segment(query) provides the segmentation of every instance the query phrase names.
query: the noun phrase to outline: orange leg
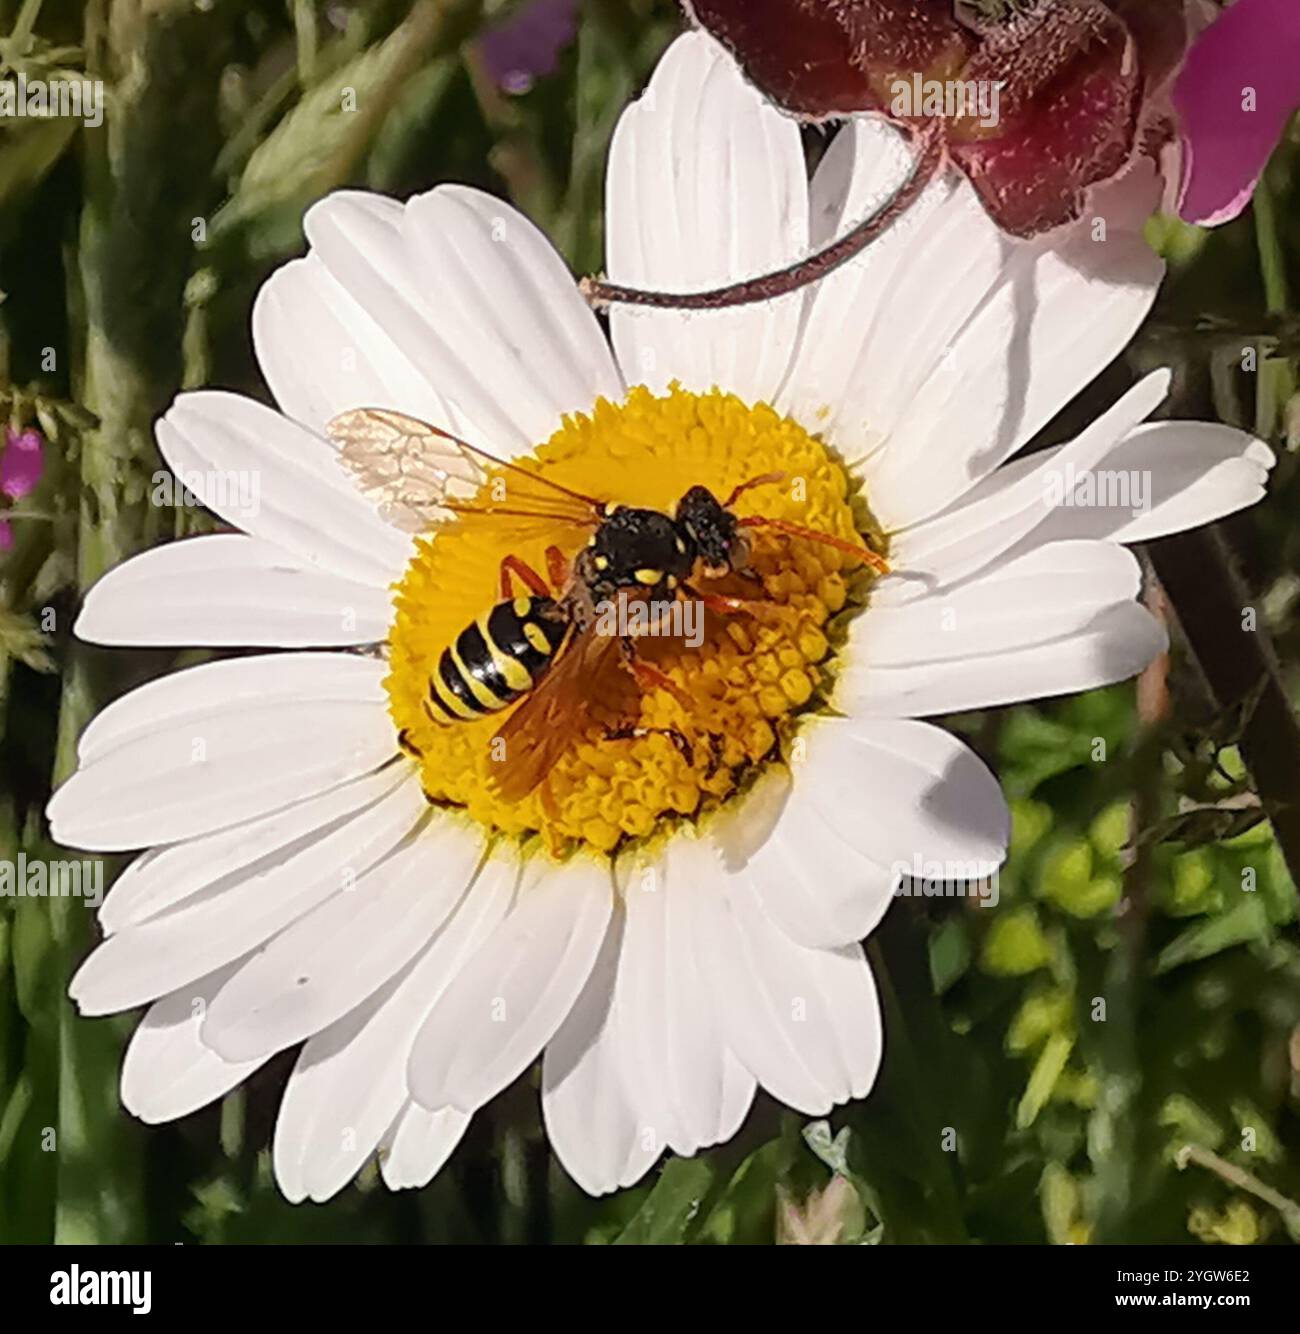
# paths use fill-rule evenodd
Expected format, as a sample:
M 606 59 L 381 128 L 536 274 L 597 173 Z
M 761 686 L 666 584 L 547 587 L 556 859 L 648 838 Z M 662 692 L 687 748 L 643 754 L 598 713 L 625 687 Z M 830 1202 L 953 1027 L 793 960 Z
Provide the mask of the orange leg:
M 720 615 L 729 616 L 743 615 L 756 616 L 759 609 L 768 609 L 771 605 L 768 600 L 742 598 L 732 595 L 702 591 L 691 585 L 682 584 L 682 592 L 698 601 L 708 610 Z
M 545 553 L 551 586 L 557 593 L 563 591 L 570 581 L 572 570 L 570 561 L 558 547 L 552 545 L 547 548 Z
M 662 689 L 668 692 L 683 710 L 689 714 L 692 704 L 690 696 L 662 671 L 636 656 L 635 647 L 629 639 L 622 639 L 620 643 L 623 663 L 633 676 L 638 686 L 644 691 L 655 689 Z
M 694 764 L 694 749 L 684 734 L 675 729 L 646 728 L 637 726 L 626 726 L 618 728 L 607 728 L 603 735 L 603 739 L 612 741 L 631 740 L 653 735 L 662 735 L 669 739 L 689 766 Z
M 551 589 L 540 575 L 518 556 L 508 555 L 502 559 L 500 570 L 501 597 L 508 600 L 514 596 L 511 583 L 512 574 L 533 593 L 539 597 L 550 598 Z
M 888 563 L 880 556 L 862 544 L 849 541 L 781 519 L 758 516 L 738 520 L 739 528 L 768 527 L 787 535 L 813 541 L 854 555 L 862 562 L 881 574 L 887 574 L 891 571 Z

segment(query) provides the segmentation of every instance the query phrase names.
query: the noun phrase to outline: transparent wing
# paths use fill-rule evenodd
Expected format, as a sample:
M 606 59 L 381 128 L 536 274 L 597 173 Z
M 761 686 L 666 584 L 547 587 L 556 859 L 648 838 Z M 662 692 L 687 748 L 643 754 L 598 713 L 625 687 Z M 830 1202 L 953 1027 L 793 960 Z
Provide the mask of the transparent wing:
M 385 518 L 406 531 L 419 532 L 454 515 L 471 513 L 528 518 L 591 526 L 597 521 L 601 502 L 563 486 L 523 466 L 499 458 L 421 420 L 388 409 L 364 408 L 347 411 L 327 423 L 327 435 L 339 445 L 341 459 L 366 493 L 376 499 Z

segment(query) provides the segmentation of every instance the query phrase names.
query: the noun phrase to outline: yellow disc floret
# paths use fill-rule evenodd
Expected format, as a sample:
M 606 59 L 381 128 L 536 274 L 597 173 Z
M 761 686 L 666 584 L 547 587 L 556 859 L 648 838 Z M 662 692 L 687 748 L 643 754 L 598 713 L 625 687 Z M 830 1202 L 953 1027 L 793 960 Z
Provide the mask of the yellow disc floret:
M 828 693 L 838 614 L 862 602 L 871 573 L 856 557 L 835 547 L 759 527 L 749 529 L 752 579 L 697 582 L 754 604 L 740 615 L 698 608 L 702 635 L 638 638 L 637 655 L 674 684 L 640 686 L 635 736 L 610 737 L 598 719 L 576 731 L 544 783 L 522 800 L 507 803 L 494 792 L 491 769 L 502 760 L 491 745 L 510 710 L 455 724 L 433 721 L 424 705 L 431 674 L 456 636 L 501 598 L 500 561 L 509 553 L 544 573 L 548 545 L 573 558 L 590 534 L 574 525 L 476 514 L 449 521 L 418 542 L 416 554 L 396 591 L 396 616 L 390 638 L 389 707 L 405 748 L 420 764 L 425 792 L 431 801 L 463 808 L 485 826 L 512 836 L 539 832 L 554 853 L 582 844 L 607 852 L 627 838 L 645 838 L 673 819 L 699 816 L 737 792 L 765 763 L 779 762 L 800 715 L 816 708 Z M 719 391 L 698 395 L 675 387 L 665 396 L 634 388 L 622 404 L 598 401 L 590 415 L 572 415 L 523 465 L 571 489 L 615 503 L 671 512 L 689 487 L 703 485 L 724 501 L 737 485 L 768 473 L 781 478 L 743 493 L 734 512 L 780 519 L 850 542 L 872 526 L 862 496 L 852 495 L 848 475 L 822 442 L 765 404 L 752 406 Z M 528 694 L 512 708 L 528 708 Z

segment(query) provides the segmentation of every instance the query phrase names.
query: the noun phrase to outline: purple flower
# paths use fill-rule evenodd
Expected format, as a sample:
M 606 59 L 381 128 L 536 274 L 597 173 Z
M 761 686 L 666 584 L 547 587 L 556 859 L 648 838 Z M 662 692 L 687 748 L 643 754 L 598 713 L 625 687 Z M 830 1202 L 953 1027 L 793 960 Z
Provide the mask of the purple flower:
M 39 483 L 44 468 L 42 435 L 33 428 L 20 432 L 9 426 L 5 433 L 5 447 L 0 456 L 0 493 L 12 500 L 20 499 L 31 493 Z M 4 539 L 0 536 L 0 545 L 4 545 Z
M 1245 207 L 1300 98 L 1300 0 L 1238 0 L 1199 36 L 1189 53 L 1174 88 L 1173 98 L 1181 123 L 1183 164 L 1178 213 L 1187 221 L 1214 226 L 1237 217 Z
M 487 72 L 500 87 L 511 93 L 526 93 L 537 79 L 555 72 L 561 51 L 576 37 L 578 0 L 532 0 L 509 18 L 488 29 L 480 38 L 480 47 Z

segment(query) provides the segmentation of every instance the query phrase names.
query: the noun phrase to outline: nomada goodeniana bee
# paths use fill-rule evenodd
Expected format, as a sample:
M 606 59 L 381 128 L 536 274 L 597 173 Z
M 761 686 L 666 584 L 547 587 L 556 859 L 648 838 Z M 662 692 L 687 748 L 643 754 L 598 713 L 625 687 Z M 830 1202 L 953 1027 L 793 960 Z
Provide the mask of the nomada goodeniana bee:
M 846 551 L 882 573 L 889 567 L 869 548 L 773 516 L 738 517 L 732 510 L 742 493 L 783 480 L 781 474 L 765 474 L 739 484 L 724 501 L 703 486 L 690 487 L 669 513 L 589 496 L 493 455 L 437 427 L 399 412 L 364 407 L 339 414 L 326 428 L 346 465 L 391 521 L 410 532 L 425 532 L 452 517 L 484 516 L 529 519 L 590 530 L 587 543 L 572 562 L 554 544 L 547 549 L 547 578 L 512 553 L 500 563 L 500 599 L 472 621 L 442 651 L 424 700 L 425 713 L 437 724 L 452 726 L 513 708 L 492 741 L 504 758 L 493 770 L 493 787 L 504 800 L 520 800 L 539 786 L 570 743 L 592 720 L 591 681 L 598 678 L 610 652 L 618 651 L 626 682 L 642 690 L 662 688 L 681 698 L 675 682 L 636 654 L 635 635 L 597 632 L 601 608 L 640 600 L 666 607 L 685 594 L 721 615 L 745 613 L 754 601 L 700 589 L 691 580 L 751 575 L 745 530 L 763 527 Z M 661 730 L 690 762 L 691 742 L 676 730 L 629 725 L 605 728 L 607 739 L 628 739 Z M 480 498 L 493 473 L 507 480 L 507 501 Z M 631 691 L 621 711 L 634 717 L 638 693 Z

